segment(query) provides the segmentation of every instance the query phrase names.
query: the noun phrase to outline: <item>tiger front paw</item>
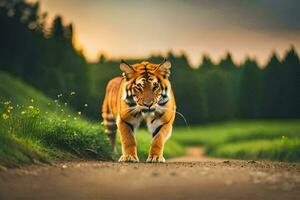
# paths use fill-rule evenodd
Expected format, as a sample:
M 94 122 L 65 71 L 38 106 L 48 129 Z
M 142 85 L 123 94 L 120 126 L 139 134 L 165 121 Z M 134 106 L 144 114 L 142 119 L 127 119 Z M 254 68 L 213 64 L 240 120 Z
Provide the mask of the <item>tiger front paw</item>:
M 130 162 L 134 163 L 139 162 L 139 160 L 137 156 L 129 155 L 122 155 L 119 159 L 118 161 L 121 162 Z
M 165 162 L 165 158 L 163 156 L 155 155 L 149 155 L 146 161 L 146 162 L 151 163 L 164 163 Z

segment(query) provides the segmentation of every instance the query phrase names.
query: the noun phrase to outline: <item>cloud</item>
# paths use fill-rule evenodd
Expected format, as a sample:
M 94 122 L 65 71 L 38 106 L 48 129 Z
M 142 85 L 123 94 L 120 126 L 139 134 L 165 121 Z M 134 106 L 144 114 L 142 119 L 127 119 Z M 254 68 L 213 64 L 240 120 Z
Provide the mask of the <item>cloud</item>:
M 271 30 L 291 30 L 291 31 L 295 30 L 300 31 L 300 1 L 296 0 L 229 0 L 213 0 L 215 1 L 207 0 L 178 0 L 179 2 L 188 4 L 192 7 L 197 7 L 199 11 L 204 10 L 209 10 L 214 15 L 218 17 L 222 16 L 223 17 L 218 19 L 229 26 L 234 26 L 241 27 L 249 29 Z

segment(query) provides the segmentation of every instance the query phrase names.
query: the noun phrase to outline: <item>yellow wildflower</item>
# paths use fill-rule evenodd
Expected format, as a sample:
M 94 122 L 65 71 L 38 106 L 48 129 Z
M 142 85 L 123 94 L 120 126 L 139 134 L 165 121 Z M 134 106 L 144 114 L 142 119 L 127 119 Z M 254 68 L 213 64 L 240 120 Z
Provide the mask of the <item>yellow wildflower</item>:
M 21 114 L 24 115 L 26 114 L 26 111 L 22 111 Z
M 8 105 L 12 102 L 11 101 L 8 101 L 4 102 L 4 105 Z
M 78 115 L 81 115 L 81 112 L 79 110 Z
M 6 120 L 9 118 L 9 115 L 5 113 L 3 113 L 2 116 L 3 119 Z
M 31 110 L 35 108 L 33 106 L 29 106 L 27 107 Z
M 8 109 L 9 110 L 13 110 L 13 106 L 8 106 L 7 110 Z
M 77 117 L 74 117 L 74 120 L 77 120 Z
M 33 103 L 34 101 L 34 99 L 29 100 Z
M 65 124 L 67 121 L 66 119 L 63 119 L 62 122 L 63 123 Z

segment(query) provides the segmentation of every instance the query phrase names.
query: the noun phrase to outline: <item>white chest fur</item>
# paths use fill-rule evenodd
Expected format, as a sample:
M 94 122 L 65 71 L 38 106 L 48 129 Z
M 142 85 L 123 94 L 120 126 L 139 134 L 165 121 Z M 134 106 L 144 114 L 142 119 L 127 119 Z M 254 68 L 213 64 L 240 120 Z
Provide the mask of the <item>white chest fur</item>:
M 143 117 L 147 124 L 148 131 L 152 134 L 153 134 L 156 129 L 164 123 L 159 119 L 155 119 L 155 117 L 153 113 L 152 115 L 150 114 L 148 115 L 143 115 Z

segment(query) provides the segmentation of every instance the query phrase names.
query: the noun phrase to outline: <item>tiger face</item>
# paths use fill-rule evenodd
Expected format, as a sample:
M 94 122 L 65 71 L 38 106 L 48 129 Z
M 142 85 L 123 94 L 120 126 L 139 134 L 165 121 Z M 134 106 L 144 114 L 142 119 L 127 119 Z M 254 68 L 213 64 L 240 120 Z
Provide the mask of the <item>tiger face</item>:
M 144 115 L 154 115 L 155 112 L 161 110 L 163 106 L 167 103 L 169 98 L 168 93 L 168 89 L 170 85 L 168 78 L 170 74 L 170 69 L 171 65 L 170 62 L 165 60 L 162 64 L 155 64 L 147 62 L 144 62 L 132 65 L 127 64 L 123 61 L 120 66 L 124 76 L 126 79 L 124 95 L 124 100 L 130 107 L 134 107 L 140 112 Z

